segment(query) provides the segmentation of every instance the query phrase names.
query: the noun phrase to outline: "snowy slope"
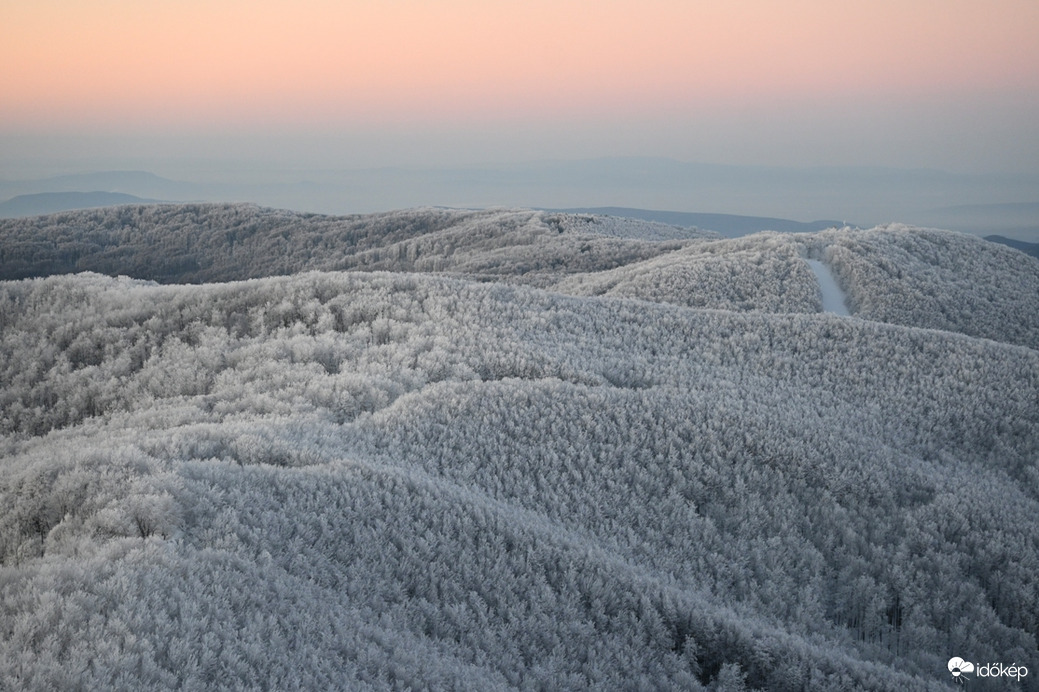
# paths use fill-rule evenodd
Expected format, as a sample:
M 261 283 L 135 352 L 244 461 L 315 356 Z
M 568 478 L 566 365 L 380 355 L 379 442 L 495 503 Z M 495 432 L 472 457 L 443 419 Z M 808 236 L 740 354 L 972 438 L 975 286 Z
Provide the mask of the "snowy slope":
M 767 232 L 735 239 L 699 241 L 652 258 L 603 271 L 575 273 L 561 277 L 552 289 L 573 295 L 629 297 L 695 307 L 768 312 L 817 312 L 825 310 L 820 278 L 811 269 L 810 260 L 824 264 L 839 290 L 850 312 L 860 318 L 896 324 L 952 331 L 1039 349 L 1039 261 L 1007 247 L 996 246 L 972 235 L 895 225 L 866 229 L 832 229 L 815 233 L 784 234 Z
M 849 307 L 856 316 L 899 324 L 955 331 L 974 336 L 1039 348 L 1039 260 L 1007 247 L 995 245 L 971 235 L 893 224 L 859 232 L 825 231 L 812 237 L 809 246 L 821 255 L 848 296 Z
M 819 286 L 823 311 L 846 316 L 850 315 L 847 305 L 847 299 L 844 292 L 837 283 L 828 266 L 819 260 L 808 259 L 806 262 L 814 273 Z
M 1039 626 L 1034 574 L 1039 573 L 1039 364 L 1028 284 L 1039 272 L 988 243 L 908 227 L 726 240 L 657 241 L 659 254 L 592 271 L 537 269 L 548 290 L 517 284 L 522 262 L 492 265 L 484 249 L 469 250 L 458 228 L 439 238 L 435 257 L 484 263 L 479 278 L 416 272 L 320 272 L 191 286 L 82 274 L 0 284 L 0 688 L 543 689 L 779 689 L 946 689 L 949 655 L 980 661 L 1032 662 Z M 853 305 L 855 320 L 823 312 L 824 297 L 805 257 L 824 260 Z M 566 219 L 553 236 L 534 230 L 537 261 L 574 252 Z M 470 241 L 509 254 L 486 223 Z M 944 311 L 933 325 L 928 309 L 959 299 L 962 312 Z M 977 305 L 961 298 L 974 280 Z M 506 281 L 488 281 L 497 265 Z M 994 267 L 1006 276 L 981 280 Z

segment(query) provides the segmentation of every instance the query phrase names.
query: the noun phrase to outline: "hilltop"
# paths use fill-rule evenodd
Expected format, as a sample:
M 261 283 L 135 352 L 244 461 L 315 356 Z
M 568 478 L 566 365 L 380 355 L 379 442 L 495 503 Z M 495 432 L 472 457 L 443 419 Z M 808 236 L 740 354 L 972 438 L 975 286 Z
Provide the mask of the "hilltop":
M 167 283 L 218 282 L 287 274 L 311 270 L 383 270 L 451 273 L 472 278 L 506 278 L 532 283 L 564 273 L 615 267 L 625 262 L 651 257 L 679 247 L 682 240 L 717 236 L 712 233 L 651 222 L 601 216 L 518 210 L 471 211 L 430 208 L 368 215 L 328 216 L 263 208 L 244 204 L 172 204 L 119 207 L 0 221 L 0 280 L 86 271 L 124 275 Z
M 424 273 L 550 288 L 567 294 L 626 296 L 693 307 L 776 312 L 818 312 L 821 308 L 818 284 L 805 259 L 824 259 L 848 296 L 856 316 L 897 324 L 948 330 L 1035 347 L 1039 346 L 1039 281 L 1034 258 L 970 235 L 894 224 L 868 229 L 829 229 L 812 233 L 762 233 L 730 239 L 693 228 L 609 215 L 525 210 L 458 210 L 427 208 L 368 215 L 332 216 L 299 213 L 240 204 L 163 204 L 114 207 L 0 221 L 0 280 L 90 271 L 167 283 L 223 282 L 315 271 L 382 271 Z

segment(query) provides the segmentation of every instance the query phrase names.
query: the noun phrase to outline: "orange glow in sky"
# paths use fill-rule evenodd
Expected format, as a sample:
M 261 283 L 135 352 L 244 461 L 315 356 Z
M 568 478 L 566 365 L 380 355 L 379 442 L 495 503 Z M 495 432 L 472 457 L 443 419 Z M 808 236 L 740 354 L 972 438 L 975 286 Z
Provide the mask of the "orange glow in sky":
M 349 0 L 206 0 L 0 0 L 0 130 L 245 127 L 304 127 L 387 122 L 470 122 L 579 117 L 608 111 L 635 115 L 806 99 L 839 99 L 854 95 L 888 99 L 912 99 L 925 94 L 1039 93 L 1039 3 L 1034 0 L 784 0 Z

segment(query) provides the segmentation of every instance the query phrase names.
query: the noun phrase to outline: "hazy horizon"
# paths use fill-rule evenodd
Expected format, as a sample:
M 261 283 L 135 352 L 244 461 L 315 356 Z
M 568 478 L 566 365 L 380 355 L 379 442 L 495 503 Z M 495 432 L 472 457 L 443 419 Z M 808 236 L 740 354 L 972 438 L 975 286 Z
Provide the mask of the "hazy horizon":
M 918 211 L 951 206 L 1039 202 L 1039 8 L 1029 1 L 919 3 L 803 0 L 796 3 L 655 1 L 486 3 L 462 0 L 437 3 L 234 2 L 157 4 L 82 1 L 62 4 L 5 5 L 0 11 L 0 60 L 17 68 L 0 75 L 0 180 L 8 183 L 95 171 L 140 170 L 258 202 L 323 211 L 368 211 L 421 204 L 555 206 L 608 205 L 799 218 L 853 218 L 864 222 L 906 220 Z M 710 184 L 671 182 L 629 171 L 604 182 L 604 174 L 553 176 L 551 169 L 632 158 L 671 161 L 692 168 L 735 167 Z M 864 188 L 846 168 L 878 173 Z M 504 182 L 491 191 L 479 172 L 490 171 Z M 403 172 L 366 182 L 361 172 Z M 834 169 L 834 180 L 819 182 L 819 169 Z

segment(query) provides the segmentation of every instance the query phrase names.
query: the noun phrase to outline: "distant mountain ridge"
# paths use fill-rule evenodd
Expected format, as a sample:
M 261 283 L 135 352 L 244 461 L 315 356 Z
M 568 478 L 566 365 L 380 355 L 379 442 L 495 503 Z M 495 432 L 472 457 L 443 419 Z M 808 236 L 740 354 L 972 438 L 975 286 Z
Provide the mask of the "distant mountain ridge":
M 986 240 L 1011 247 L 1034 257 L 1039 258 L 1039 243 L 1032 243 L 1004 237 L 999 235 L 984 236 Z
M 272 207 L 330 214 L 366 213 L 438 205 L 460 208 L 508 208 L 593 209 L 612 207 L 646 210 L 663 209 L 696 212 L 706 209 L 726 214 L 812 220 L 846 220 L 860 226 L 895 221 L 984 235 L 995 234 L 1039 243 L 1039 220 L 1030 204 L 988 204 L 991 200 L 1032 199 L 1039 183 L 1035 176 L 990 176 L 946 173 L 941 171 L 859 167 L 800 168 L 684 162 L 665 158 L 616 157 L 581 160 L 415 167 L 380 167 L 349 169 L 257 169 L 255 162 L 240 162 L 218 170 L 167 170 L 161 176 L 144 170 L 95 171 L 33 180 L 0 180 L 0 200 L 24 194 L 102 190 L 135 195 L 142 198 L 183 201 L 242 201 Z M 720 227 L 724 219 L 711 220 Z M 959 206 L 940 206 L 959 201 Z
M 94 191 L 96 192 L 46 192 L 16 196 L 0 204 L 0 218 L 16 218 L 47 214 L 64 211 L 105 207 L 118 205 L 155 203 L 161 200 L 143 198 L 127 193 Z

